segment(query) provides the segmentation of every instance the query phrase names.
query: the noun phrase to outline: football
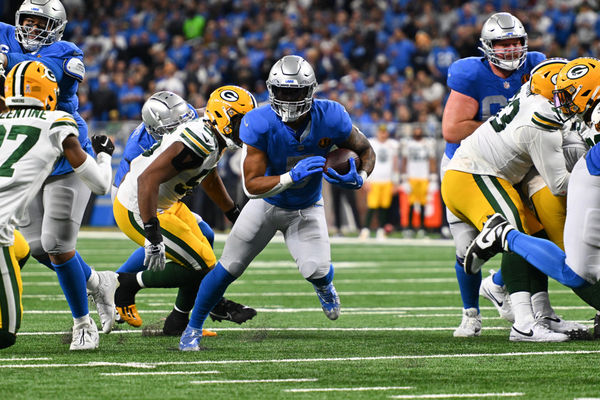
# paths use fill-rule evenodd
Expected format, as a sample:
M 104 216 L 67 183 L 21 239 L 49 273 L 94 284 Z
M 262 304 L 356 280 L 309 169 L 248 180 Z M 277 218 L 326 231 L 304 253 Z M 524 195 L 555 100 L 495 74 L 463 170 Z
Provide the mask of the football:
M 333 169 L 340 174 L 343 175 L 348 173 L 350 169 L 349 159 L 354 158 L 357 171 L 360 167 L 360 159 L 357 153 L 352 150 L 345 148 L 339 148 L 330 152 L 326 156 L 326 161 L 324 167 L 324 172 L 327 173 L 329 167 Z

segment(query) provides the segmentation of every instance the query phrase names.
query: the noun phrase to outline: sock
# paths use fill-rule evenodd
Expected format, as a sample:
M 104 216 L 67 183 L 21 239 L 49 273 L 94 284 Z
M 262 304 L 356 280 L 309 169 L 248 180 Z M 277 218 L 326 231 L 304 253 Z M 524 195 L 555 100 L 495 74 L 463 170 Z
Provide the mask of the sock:
M 88 323 L 89 321 L 89 314 L 87 314 L 81 317 L 73 318 L 74 324 L 75 325 L 77 325 L 83 323 Z
M 115 305 L 121 307 L 127 306 L 135 303 L 135 296 L 140 289 L 142 288 L 139 284 L 137 280 L 136 275 L 132 273 L 121 273 L 118 275 L 119 285 L 115 293 Z
M 425 206 L 423 205 L 419 205 L 420 220 L 420 224 L 419 229 L 424 229 L 425 227 L 425 222 L 424 224 L 425 218 Z
M 88 290 L 92 290 L 98 287 L 100 278 L 99 277 L 98 272 L 92 269 L 89 277 L 86 282 L 86 286 Z
M 92 269 L 83 259 L 80 254 L 76 251 L 75 254 L 82 270 L 85 276 L 86 280 L 87 281 L 90 277 Z
M 463 266 L 463 261 L 457 259 L 455 266 L 456 275 L 459 287 L 464 309 L 475 308 L 479 311 L 479 287 L 480 287 L 482 278 L 481 271 L 477 274 L 473 275 L 465 274 Z
M 333 280 L 334 274 L 334 269 L 332 264 L 330 264 L 330 268 L 328 272 L 324 277 L 315 279 L 313 278 L 307 278 L 307 281 L 311 282 L 314 285 L 318 287 L 326 286 L 330 284 Z
M 50 269 L 54 271 L 55 270 L 50 259 L 48 254 L 44 253 L 44 254 L 39 256 L 33 255 L 34 258 L 40 263 Z
M 383 228 L 385 225 L 387 221 L 388 209 L 384 208 L 379 208 L 378 211 L 378 227 Z
M 502 270 L 500 269 L 492 275 L 492 280 L 496 285 L 500 286 L 504 286 L 504 281 L 502 275 Z
M 546 317 L 557 317 L 550 303 L 548 291 L 543 291 L 531 295 L 531 302 L 534 315 L 535 317 L 539 312 L 541 316 Z
M 371 226 L 373 216 L 374 212 L 374 209 L 368 207 L 365 220 L 365 225 L 363 225 L 367 228 L 370 228 Z
M 414 209 L 414 204 L 411 204 L 409 208 L 408 219 L 408 229 L 413 229 L 413 225 Z
M 188 326 L 195 329 L 202 329 L 203 324 L 210 311 L 220 300 L 230 284 L 237 279 L 226 270 L 219 261 L 213 269 L 205 276 L 200 285 L 196 298 L 194 307 L 191 314 Z
M 527 330 L 533 324 L 534 320 L 533 310 L 531 304 L 531 296 L 529 292 L 521 291 L 510 294 L 512 308 L 515 318 L 514 326 L 518 329 L 522 331 Z
M 574 272 L 566 263 L 566 255 L 558 246 L 550 241 L 530 236 L 512 229 L 507 236 L 507 240 L 509 249 L 524 258 L 524 259 L 546 275 L 571 288 L 577 288 L 587 285 L 586 281 Z
M 74 256 L 63 264 L 52 264 L 56 272 L 59 282 L 74 318 L 78 318 L 89 314 L 86 286 L 86 279 L 82 269 L 76 256 Z
M 135 250 L 123 264 L 117 269 L 116 273 L 134 273 L 143 271 L 147 268 L 144 265 L 145 251 L 144 247 L 140 247 Z
M 204 221 L 201 221 L 198 225 L 202 233 L 206 238 L 210 244 L 213 249 L 214 247 L 214 236 L 215 236 L 214 232 L 210 226 L 209 225 L 209 224 Z

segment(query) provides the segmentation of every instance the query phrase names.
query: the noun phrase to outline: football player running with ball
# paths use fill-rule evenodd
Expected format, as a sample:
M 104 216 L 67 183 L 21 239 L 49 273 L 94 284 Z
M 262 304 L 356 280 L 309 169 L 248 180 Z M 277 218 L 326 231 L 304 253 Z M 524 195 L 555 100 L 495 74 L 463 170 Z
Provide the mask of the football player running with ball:
M 213 306 L 223 295 L 229 285 L 243 273 L 253 259 L 265 248 L 277 231 L 281 231 L 287 246 L 302 276 L 313 285 L 327 319 L 336 320 L 340 313 L 340 301 L 333 284 L 334 269 L 331 263 L 330 246 L 321 190 L 325 157 L 333 145 L 351 149 L 360 156 L 360 170 L 357 170 L 354 160 L 350 161 L 350 171 L 342 176 L 330 168 L 325 178 L 328 182 L 352 189 L 359 189 L 374 167 L 375 154 L 366 137 L 354 126 L 346 110 L 337 102 L 313 99 L 317 83 L 313 69 L 309 63 L 299 56 L 285 56 L 273 65 L 266 82 L 270 104 L 251 111 L 241 120 L 240 138 L 243 142 L 242 172 L 244 189 L 250 200 L 243 209 L 226 242 L 220 261 L 202 281 L 189 323 L 180 340 L 179 348 L 183 351 L 199 351 L 203 324 Z
M 39 61 L 26 61 L 18 64 L 8 73 L 4 89 L 8 111 L 0 113 L 0 246 L 3 256 L 0 261 L 0 273 L 4 277 L 0 292 L 0 348 L 8 347 L 15 343 L 17 331 L 20 325 L 22 313 L 21 295 L 22 287 L 19 265 L 15 256 L 14 241 L 14 230 L 26 214 L 28 205 L 35 197 L 49 175 L 57 158 L 63 155 L 74 169 L 74 175 L 95 193 L 102 195 L 108 193 L 112 181 L 111 155 L 114 148 L 109 138 L 102 136 L 93 138 L 94 148 L 98 154 L 97 161 L 81 149 L 77 124 L 71 115 L 62 111 L 55 111 L 58 94 L 58 87 L 53 72 Z M 99 340 L 98 330 L 88 311 L 73 309 L 74 324 L 71 350 L 97 349 Z M 73 259 L 76 253 L 73 249 L 69 254 Z

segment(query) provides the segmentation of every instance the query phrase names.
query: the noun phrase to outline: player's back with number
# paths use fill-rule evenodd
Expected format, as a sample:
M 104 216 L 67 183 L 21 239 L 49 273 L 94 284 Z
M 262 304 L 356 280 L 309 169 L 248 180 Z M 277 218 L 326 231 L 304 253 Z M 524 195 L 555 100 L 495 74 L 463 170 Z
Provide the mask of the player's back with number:
M 62 111 L 49 111 L 28 108 L 30 109 L 17 109 L 6 112 L 0 114 L 0 224 L 2 231 L 0 238 L 4 239 L 4 232 L 9 224 L 13 224 L 12 217 L 20 218 L 31 197 L 35 195 L 49 175 L 55 162 L 62 154 L 62 142 L 69 135 L 78 135 L 77 125 L 71 115 Z

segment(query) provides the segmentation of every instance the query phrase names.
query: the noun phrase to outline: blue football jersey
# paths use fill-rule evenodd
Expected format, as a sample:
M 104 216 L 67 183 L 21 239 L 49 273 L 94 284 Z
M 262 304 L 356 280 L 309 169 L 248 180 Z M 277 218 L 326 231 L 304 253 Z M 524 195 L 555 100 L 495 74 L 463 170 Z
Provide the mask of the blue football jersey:
M 129 136 L 125 146 L 121 160 L 113 181 L 114 186 L 119 187 L 126 174 L 129 173 L 131 161 L 154 145 L 157 141 L 150 134 L 143 123 L 142 123 L 135 128 L 135 129 Z M 188 103 L 188 107 L 193 111 L 194 115 L 193 119 L 198 118 L 199 114 L 195 108 Z
M 479 104 L 479 109 L 475 119 L 479 121 L 484 121 L 498 112 L 529 78 L 531 70 L 542 61 L 546 59 L 545 55 L 539 52 L 528 52 L 525 63 L 511 74 L 508 78 L 504 79 L 494 74 L 487 59 L 483 57 L 470 57 L 457 60 L 451 65 L 448 73 L 447 84 L 451 89 L 475 99 Z M 451 159 L 460 144 L 447 143 L 445 153 Z
M 266 176 L 274 176 L 281 175 L 289 171 L 302 159 L 312 156 L 325 156 L 330 150 L 333 145 L 339 145 L 348 139 L 352 128 L 352 122 L 345 108 L 337 102 L 326 100 L 314 99 L 310 112 L 311 120 L 309 129 L 297 140 L 294 130 L 285 125 L 268 104 L 250 111 L 244 117 L 240 126 L 240 137 L 243 142 L 266 153 L 267 161 Z M 301 209 L 311 206 L 322 197 L 322 174 L 315 174 L 295 184 L 277 195 L 263 199 L 269 203 L 285 209 Z
M 88 135 L 87 125 L 77 111 L 78 107 L 77 91 L 79 82 L 83 80 L 85 73 L 83 62 L 83 52 L 75 45 L 69 42 L 61 41 L 42 47 L 36 52 L 30 53 L 24 52 L 15 37 L 15 27 L 4 23 L 0 23 L 0 50 L 7 55 L 7 63 L 6 70 L 8 71 L 18 63 L 27 60 L 41 61 L 50 68 L 56 77 L 60 91 L 57 103 L 57 109 L 71 113 L 78 125 L 79 131 L 79 140 L 85 152 L 94 155 Z M 55 165 L 52 175 L 61 175 L 72 171 L 71 167 L 63 156 Z

